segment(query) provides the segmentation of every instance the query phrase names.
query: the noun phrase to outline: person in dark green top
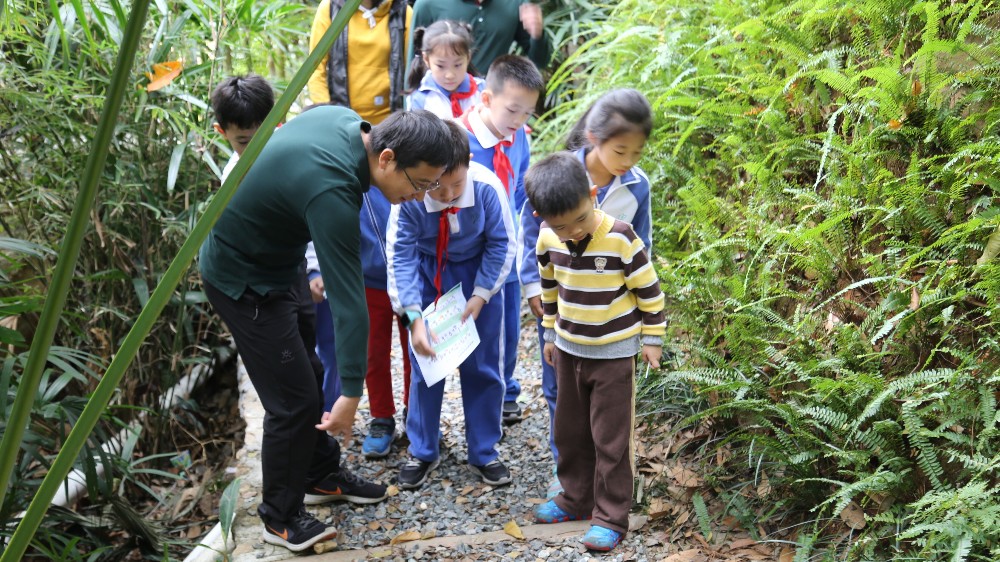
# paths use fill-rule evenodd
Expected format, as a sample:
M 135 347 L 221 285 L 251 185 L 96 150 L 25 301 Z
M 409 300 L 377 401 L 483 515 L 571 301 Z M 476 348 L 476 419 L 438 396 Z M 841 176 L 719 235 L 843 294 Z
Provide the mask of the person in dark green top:
M 494 59 L 510 52 L 511 45 L 516 43 L 524 55 L 540 69 L 544 69 L 549 63 L 552 51 L 543 27 L 543 19 L 541 8 L 528 0 L 418 0 L 414 3 L 410 30 L 428 26 L 436 21 L 445 19 L 467 22 L 472 28 L 475 48 L 472 55 L 472 65 L 477 72 L 485 73 Z M 415 55 L 413 42 L 415 34 L 411 33 L 407 53 L 407 60 L 412 62 Z
M 277 130 L 259 155 L 200 250 L 200 268 L 207 297 L 231 331 L 250 378 L 266 411 L 262 448 L 263 500 L 257 510 L 264 524 L 264 540 L 299 552 L 336 533 L 304 510 L 304 505 L 342 500 L 370 504 L 386 498 L 386 486 L 365 481 L 340 465 L 339 435 L 348 445 L 366 370 L 368 319 L 360 257 L 360 212 L 363 193 L 374 185 L 392 204 L 423 197 L 423 193 L 439 186 L 438 179 L 453 157 L 448 129 L 441 120 L 428 111 L 395 113 L 375 127 L 347 108 L 324 106 L 306 111 Z M 335 349 L 344 393 L 328 413 L 323 412 L 321 384 L 324 371 L 315 353 L 314 309 L 306 280 L 303 256 L 308 241 L 314 241 L 338 336 Z

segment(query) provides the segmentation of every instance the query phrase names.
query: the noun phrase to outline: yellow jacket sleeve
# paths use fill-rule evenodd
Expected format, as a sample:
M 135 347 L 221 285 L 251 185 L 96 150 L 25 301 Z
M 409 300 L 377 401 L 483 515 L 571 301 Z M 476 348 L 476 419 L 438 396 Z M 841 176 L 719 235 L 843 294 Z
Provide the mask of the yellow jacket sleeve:
M 314 71 L 307 85 L 309 97 L 312 103 L 325 103 L 331 101 L 327 81 L 327 69 L 328 55 L 324 55 L 318 66 Z M 330 0 L 321 0 L 314 17 L 312 26 L 309 46 L 310 52 L 312 52 L 331 24 L 330 13 Z

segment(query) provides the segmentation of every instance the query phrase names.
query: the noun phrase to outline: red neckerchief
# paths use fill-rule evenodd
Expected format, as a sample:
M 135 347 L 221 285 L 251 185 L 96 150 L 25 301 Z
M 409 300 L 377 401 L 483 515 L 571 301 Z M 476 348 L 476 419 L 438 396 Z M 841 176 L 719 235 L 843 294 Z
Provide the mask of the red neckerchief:
M 506 194 L 510 196 L 510 184 L 513 177 L 513 170 L 510 161 L 502 148 L 512 146 L 513 141 L 501 140 L 498 144 L 494 146 L 493 167 L 493 171 L 501 181 L 505 189 Z M 475 134 L 471 125 L 467 112 L 462 118 L 463 123 L 469 131 Z M 478 110 L 478 106 L 469 110 L 471 111 Z
M 460 92 L 456 91 L 449 94 L 452 113 L 454 118 L 460 117 L 464 112 L 461 107 L 461 100 L 467 99 L 475 95 L 478 91 L 478 87 L 474 77 L 470 74 L 468 74 L 470 84 L 468 92 Z
M 440 211 L 439 225 L 439 229 L 436 248 L 436 269 L 434 281 L 434 285 L 437 291 L 437 295 L 435 299 L 435 305 L 442 294 L 441 278 L 447 257 L 447 251 L 450 229 L 448 214 L 458 214 L 459 208 L 454 207 L 450 207 Z

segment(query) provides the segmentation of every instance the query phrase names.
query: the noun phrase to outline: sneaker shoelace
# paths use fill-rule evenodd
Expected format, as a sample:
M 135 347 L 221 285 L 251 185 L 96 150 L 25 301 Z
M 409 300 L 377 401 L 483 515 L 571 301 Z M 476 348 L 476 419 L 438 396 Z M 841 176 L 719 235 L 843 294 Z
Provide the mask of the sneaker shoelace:
M 298 528 L 304 531 L 308 530 L 311 527 L 317 525 L 322 525 L 323 524 L 305 509 L 301 509 L 292 519 Z
M 411 458 L 405 463 L 404 468 L 420 468 L 423 462 L 415 458 Z
M 341 468 L 339 475 L 341 479 L 347 483 L 356 486 L 360 486 L 366 483 L 358 476 L 354 474 L 345 468 Z

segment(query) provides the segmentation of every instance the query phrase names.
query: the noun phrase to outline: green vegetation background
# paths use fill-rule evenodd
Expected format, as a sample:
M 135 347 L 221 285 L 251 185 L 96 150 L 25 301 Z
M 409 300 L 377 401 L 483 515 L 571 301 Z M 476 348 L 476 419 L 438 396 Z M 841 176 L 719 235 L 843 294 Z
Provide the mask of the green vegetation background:
M 706 438 L 690 446 L 708 480 L 694 502 L 706 530 L 714 517 L 733 516 L 760 539 L 792 540 L 797 560 L 998 560 L 999 503 L 996 496 L 998 449 L 997 377 L 998 209 L 1000 10 L 994 1 L 757 0 L 624 0 L 607 5 L 565 0 L 547 2 L 550 26 L 568 60 L 550 79 L 549 111 L 537 123 L 539 153 L 553 150 L 588 103 L 612 86 L 636 87 L 647 94 L 654 106 L 657 126 L 641 164 L 653 180 L 656 252 L 671 319 L 673 366 L 642 379 L 642 409 L 673 429 L 695 428 Z M 0 511 L 3 522 L 22 509 L 107 362 L 215 187 L 228 151 L 212 133 L 207 100 L 213 84 L 230 73 L 255 70 L 282 87 L 304 58 L 313 6 L 295 1 L 153 2 L 131 96 L 126 98 L 67 308 L 12 486 Z M 0 415 L 12 400 L 54 256 L 68 219 L 128 9 L 116 0 L 29 1 L 0 7 L 0 230 Z M 135 549 L 151 557 L 178 556 L 188 541 L 171 524 L 161 453 L 172 445 L 153 422 L 132 463 L 110 465 L 108 477 L 95 477 L 93 449 L 80 456 L 91 498 L 80 514 L 54 510 L 33 543 L 38 553 L 58 559 L 109 559 Z M 111 434 L 138 408 L 155 408 L 156 397 L 219 344 L 220 327 L 206 308 L 193 274 L 157 323 L 99 433 Z M 170 86 L 148 94 L 143 70 L 172 59 L 184 61 L 184 71 Z M 721 499 L 722 513 L 707 513 L 705 499 Z M 140 494 L 154 498 L 149 505 L 122 500 Z

